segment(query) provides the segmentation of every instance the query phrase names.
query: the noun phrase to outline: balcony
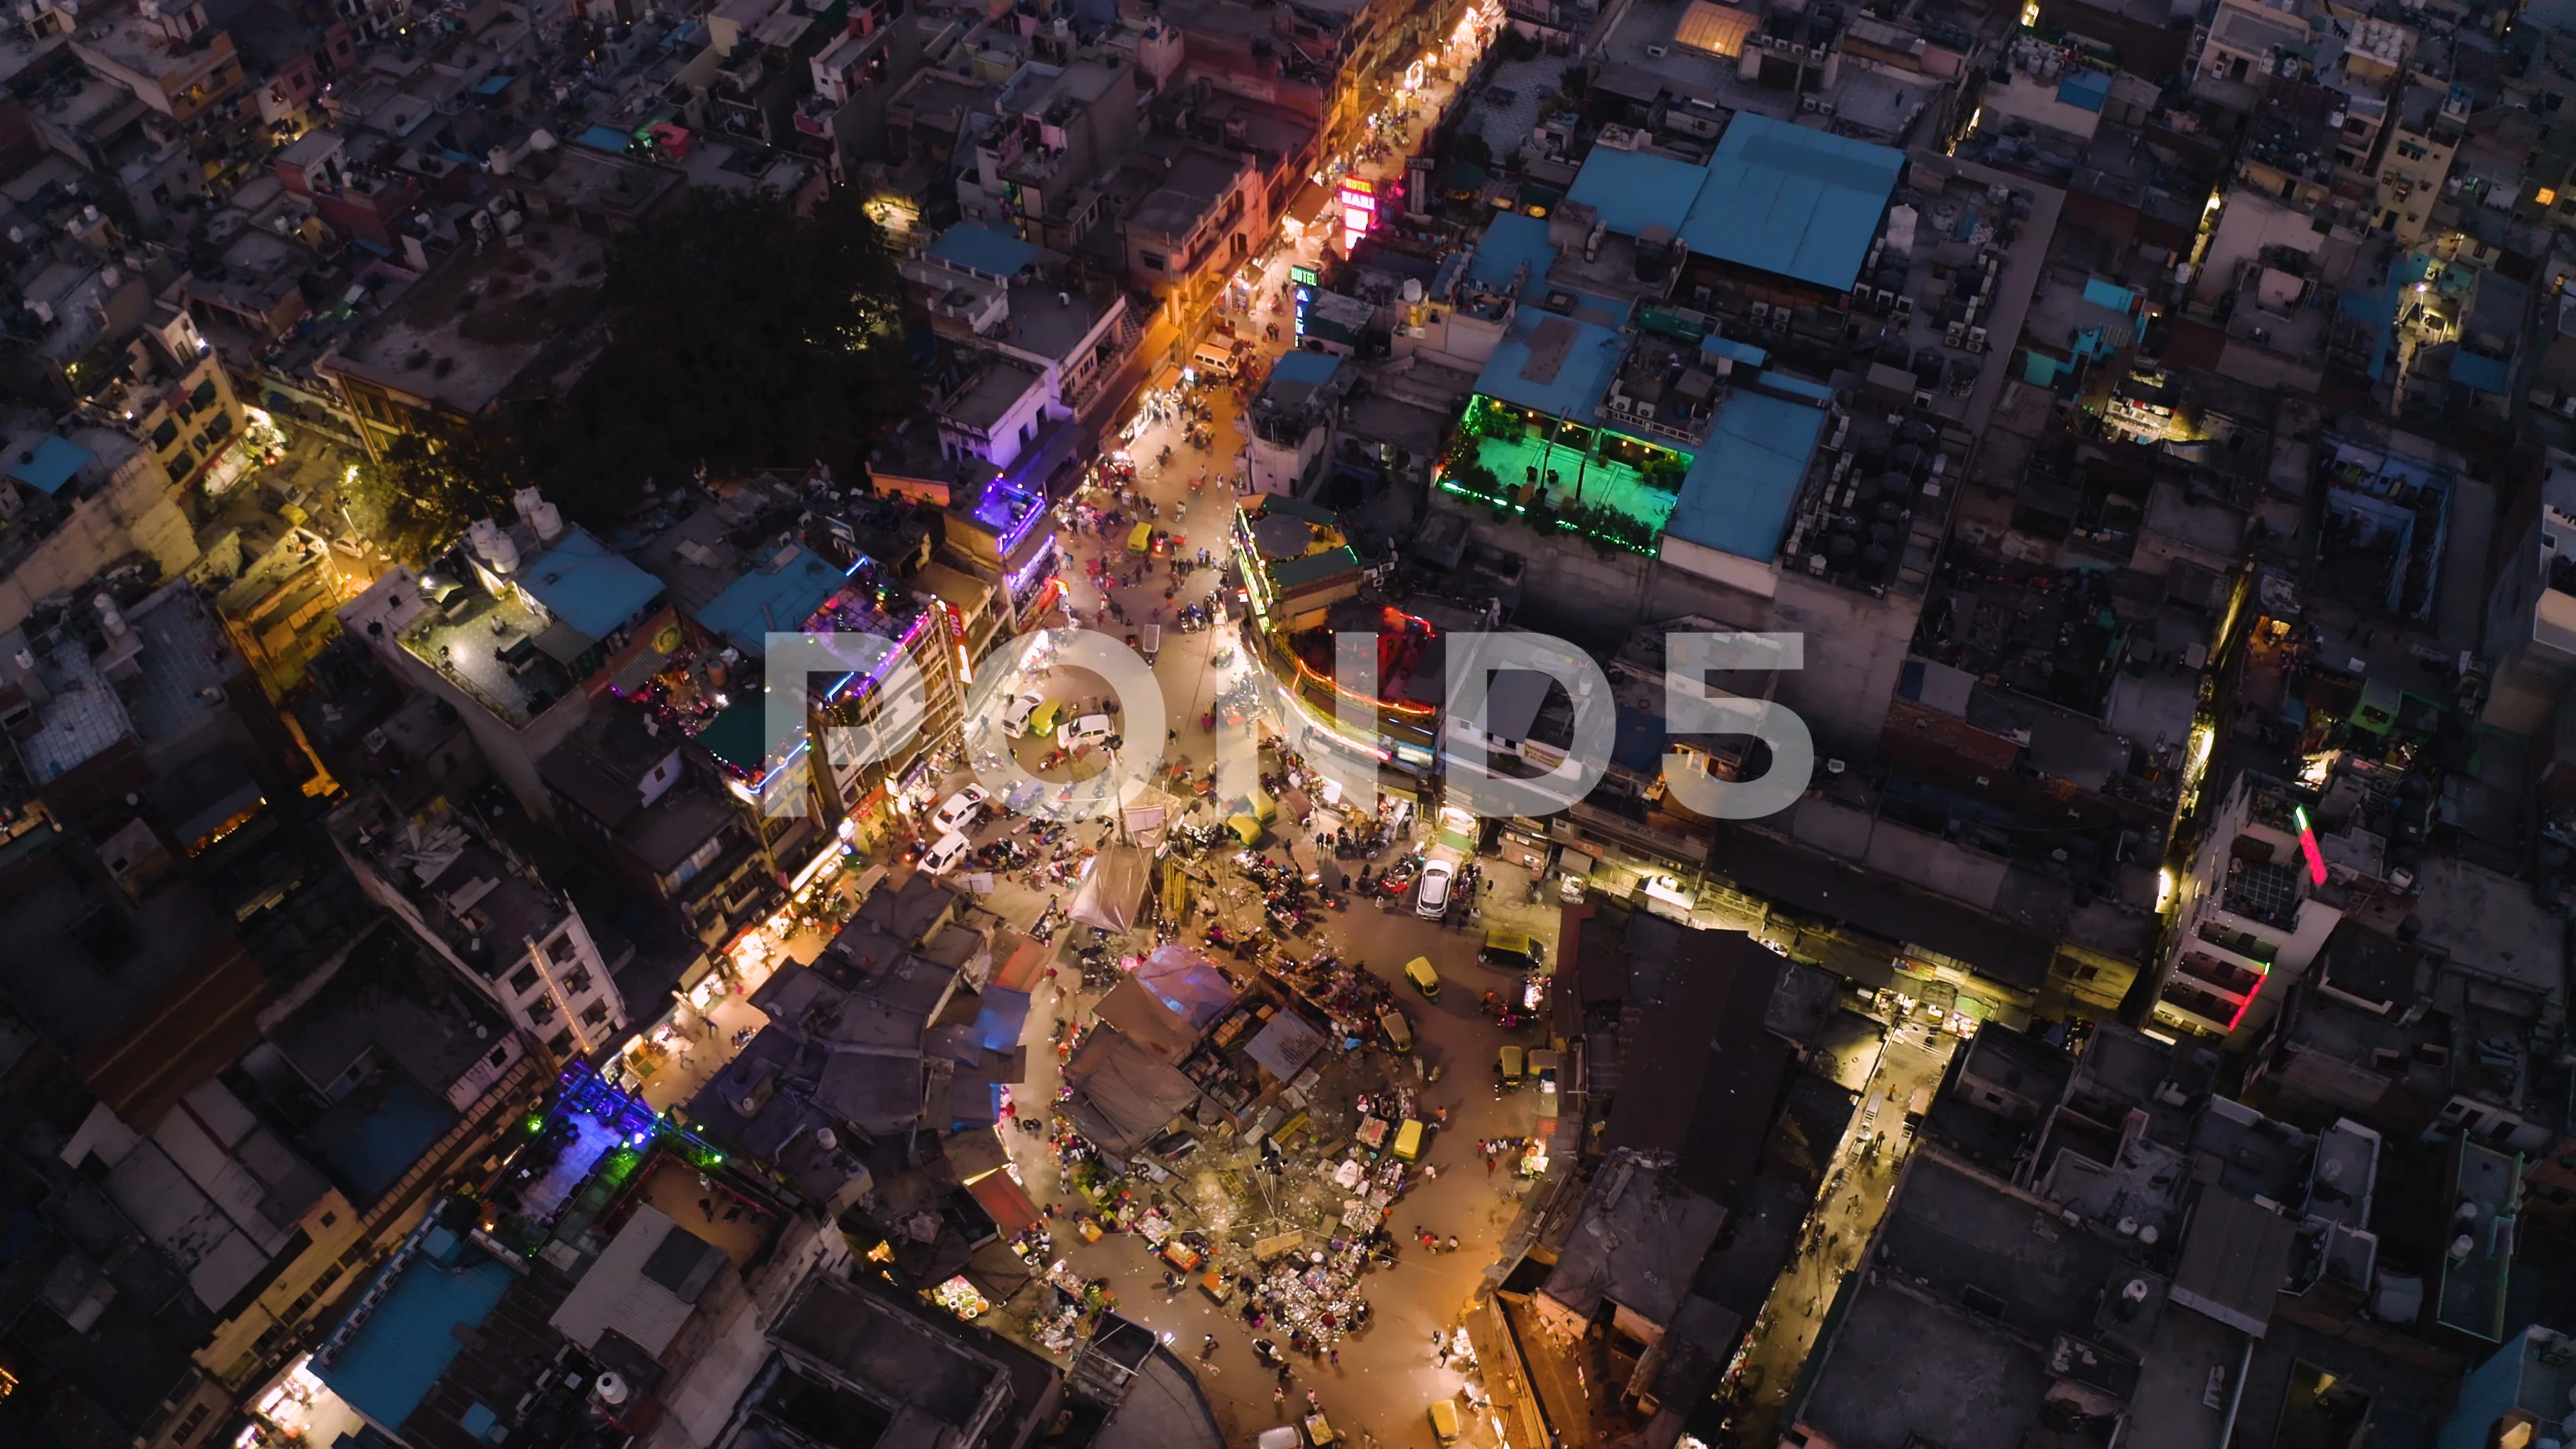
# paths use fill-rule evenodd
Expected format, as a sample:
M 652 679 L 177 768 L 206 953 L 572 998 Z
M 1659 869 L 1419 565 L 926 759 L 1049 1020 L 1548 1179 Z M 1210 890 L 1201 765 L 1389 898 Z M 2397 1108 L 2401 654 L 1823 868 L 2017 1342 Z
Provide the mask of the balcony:
M 2168 981 L 2160 994 L 2158 1011 L 2178 1016 L 2188 1023 L 2216 1033 L 2230 1032 L 2241 1009 L 2240 1004 L 2220 996 L 2191 981 L 2177 977 Z
M 2266 976 L 2263 972 L 2227 961 L 2205 952 L 2194 950 L 2185 952 L 2176 965 L 2176 971 L 2211 989 L 2240 1003 L 2251 998 L 2260 987 Z
M 2202 942 L 2261 968 L 2268 968 L 2277 961 L 2279 946 L 2249 932 L 2234 929 L 2219 921 L 2203 921 L 2195 933 Z

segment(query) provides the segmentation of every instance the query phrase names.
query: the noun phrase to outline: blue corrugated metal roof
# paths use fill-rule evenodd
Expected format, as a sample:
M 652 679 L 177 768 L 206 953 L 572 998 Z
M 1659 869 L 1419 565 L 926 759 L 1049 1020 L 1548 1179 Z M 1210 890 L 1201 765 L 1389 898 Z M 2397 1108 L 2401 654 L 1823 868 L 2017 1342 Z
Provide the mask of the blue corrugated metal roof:
M 2105 108 L 2111 81 L 2107 74 L 2087 69 L 2080 69 L 2067 76 L 2056 93 L 2056 99 L 2062 103 L 2097 112 Z
M 1641 236 L 1648 226 L 1660 226 L 1678 233 L 1708 173 L 1702 167 L 1665 155 L 1594 146 L 1568 193 L 1566 200 L 1591 206 L 1610 232 L 1629 237 Z
M 1729 339 L 1720 334 L 1713 332 L 1702 340 L 1701 349 L 1704 356 L 1724 357 L 1740 365 L 1761 368 L 1767 361 L 1767 351 L 1761 348 Z
M 2086 302 L 2129 314 L 2137 309 L 2139 299 L 2137 293 L 2129 288 L 2097 277 L 2087 278 L 2082 295 Z
M 1328 353 L 1292 350 L 1281 356 L 1272 368 L 1272 380 L 1303 384 L 1312 387 L 1322 386 L 1336 375 L 1341 360 Z
M 584 131 L 579 138 L 579 143 L 608 153 L 622 155 L 630 148 L 632 138 L 629 133 L 612 126 L 595 124 Z
M 1020 239 L 968 222 L 948 228 L 929 248 L 928 254 L 932 259 L 977 272 L 1004 277 L 1013 276 L 1034 259 L 1038 249 Z
M 61 437 L 48 435 L 11 460 L 8 477 L 49 496 L 54 495 L 94 458 L 93 454 Z
M 765 635 L 770 632 L 795 632 L 843 584 L 842 573 L 800 545 L 789 545 L 785 562 L 744 572 L 696 614 L 700 623 L 755 658 L 765 657 Z
M 1680 233 L 1694 252 L 1843 291 L 1853 286 L 1905 160 L 1900 151 L 1784 123 L 1747 112 L 1735 115 L 1722 139 Z
M 1776 555 L 1792 506 L 1827 417 L 1826 409 L 1739 390 L 1726 401 L 1687 474 L 1665 531 L 1669 535 L 1744 558 L 1767 562 Z
M 1530 264 L 1530 273 L 1521 290 L 1525 297 L 1541 286 L 1556 253 L 1549 241 L 1548 222 L 1517 213 L 1507 213 L 1494 217 L 1476 246 L 1468 274 L 1474 282 L 1495 287 L 1506 285 L 1524 260 Z
M 575 529 L 528 568 L 518 584 L 557 619 L 596 642 L 633 620 L 660 594 L 662 585 L 649 574 L 609 548 L 584 530 Z
M 2507 393 L 2510 385 L 2508 368 L 2503 360 L 2459 350 L 2451 357 L 2450 380 L 2493 395 Z
M 508 1268 L 477 1251 L 469 1251 L 460 1267 L 445 1267 L 424 1257 L 409 1258 L 386 1271 L 400 1275 L 348 1343 L 325 1365 L 316 1363 L 315 1372 L 332 1391 L 377 1425 L 399 1429 L 464 1346 L 453 1330 L 483 1324 L 515 1278 Z
M 1625 339 L 1613 329 L 1540 312 L 1523 311 L 1498 345 L 1479 377 L 1476 392 L 1559 418 L 1589 425 L 1625 348 Z M 1552 373 L 1547 369 L 1550 357 L 1556 359 Z

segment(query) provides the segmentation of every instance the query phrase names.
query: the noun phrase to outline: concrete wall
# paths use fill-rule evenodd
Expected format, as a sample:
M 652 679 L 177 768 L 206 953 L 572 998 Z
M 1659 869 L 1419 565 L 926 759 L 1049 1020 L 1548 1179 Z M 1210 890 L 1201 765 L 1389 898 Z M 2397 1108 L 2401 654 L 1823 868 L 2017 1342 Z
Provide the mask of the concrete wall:
M 50 594 L 77 589 L 121 556 L 139 549 L 160 563 L 164 578 L 177 578 L 198 556 L 192 528 L 170 497 L 167 474 L 146 451 L 136 449 L 105 488 L 74 505 L 69 516 L 21 562 L 0 576 L 0 631 L 16 626 L 26 618 L 36 601 Z

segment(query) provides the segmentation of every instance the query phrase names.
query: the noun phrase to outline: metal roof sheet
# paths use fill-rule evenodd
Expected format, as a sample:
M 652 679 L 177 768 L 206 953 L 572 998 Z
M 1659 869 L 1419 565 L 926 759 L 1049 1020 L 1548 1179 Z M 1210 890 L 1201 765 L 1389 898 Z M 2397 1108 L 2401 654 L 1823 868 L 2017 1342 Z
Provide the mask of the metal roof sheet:
M 1741 390 L 1724 404 L 1685 477 L 1674 511 L 1665 524 L 1666 533 L 1725 553 L 1767 562 L 1776 554 L 1790 511 L 1827 416 L 1823 409 Z
M 576 528 L 528 567 L 518 584 L 560 622 L 597 642 L 639 616 L 663 590 L 659 581 L 585 531 Z
M 1741 112 L 1729 123 L 1680 231 L 1692 251 L 1842 291 L 1853 286 L 1905 161 L 1901 151 Z
M 1610 232 L 1636 238 L 1655 225 L 1678 232 L 1708 175 L 1701 167 L 1671 156 L 1594 146 L 1567 194 L 1567 201 L 1591 206 Z
M 1624 349 L 1625 340 L 1613 329 L 1543 313 L 1524 313 L 1497 346 L 1479 377 L 1476 392 L 1559 418 L 1588 423 L 1606 390 Z
M 797 630 L 843 583 L 842 573 L 800 545 L 791 545 L 765 567 L 744 572 L 698 612 L 699 622 L 755 658 L 764 657 L 766 633 Z

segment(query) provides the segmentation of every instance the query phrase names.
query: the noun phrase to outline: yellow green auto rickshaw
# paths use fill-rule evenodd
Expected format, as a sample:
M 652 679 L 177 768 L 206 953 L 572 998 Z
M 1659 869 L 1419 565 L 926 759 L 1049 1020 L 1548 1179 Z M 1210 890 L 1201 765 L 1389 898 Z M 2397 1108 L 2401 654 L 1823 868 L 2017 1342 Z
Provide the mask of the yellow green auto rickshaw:
M 1437 1000 L 1440 994 L 1441 984 L 1439 975 L 1427 957 L 1415 957 L 1404 966 L 1404 976 L 1427 1000 Z

